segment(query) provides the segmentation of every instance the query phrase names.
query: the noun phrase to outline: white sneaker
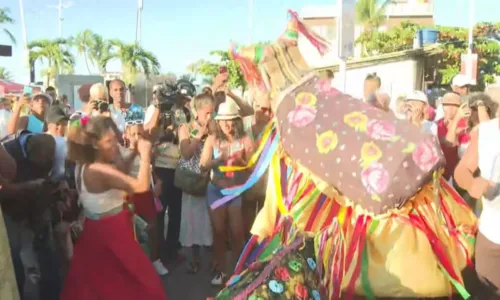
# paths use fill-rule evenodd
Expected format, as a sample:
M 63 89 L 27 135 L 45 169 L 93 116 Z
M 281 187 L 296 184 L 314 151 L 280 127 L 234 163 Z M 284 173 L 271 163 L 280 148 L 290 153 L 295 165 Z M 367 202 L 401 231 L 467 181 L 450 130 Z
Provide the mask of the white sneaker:
M 226 274 L 225 274 L 222 272 L 217 272 L 213 279 L 211 280 L 211 284 L 215 286 L 219 286 L 223 284 L 224 282 L 225 277 L 226 279 Z
M 168 269 L 164 266 L 160 259 L 159 259 L 155 261 L 154 260 L 153 265 L 156 271 L 160 276 L 164 276 L 168 274 L 169 273 Z

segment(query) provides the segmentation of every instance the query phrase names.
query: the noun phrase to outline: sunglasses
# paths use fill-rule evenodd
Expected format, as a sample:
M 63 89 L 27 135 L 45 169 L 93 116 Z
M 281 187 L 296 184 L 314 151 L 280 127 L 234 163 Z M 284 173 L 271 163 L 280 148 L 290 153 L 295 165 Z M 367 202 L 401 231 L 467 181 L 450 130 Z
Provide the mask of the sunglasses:
M 454 107 L 459 108 L 460 106 L 460 104 L 448 103 L 443 103 L 442 106 L 445 107 Z
M 143 120 L 130 120 L 132 121 L 127 121 L 126 124 L 126 126 L 141 125 L 145 124 L 144 123 Z

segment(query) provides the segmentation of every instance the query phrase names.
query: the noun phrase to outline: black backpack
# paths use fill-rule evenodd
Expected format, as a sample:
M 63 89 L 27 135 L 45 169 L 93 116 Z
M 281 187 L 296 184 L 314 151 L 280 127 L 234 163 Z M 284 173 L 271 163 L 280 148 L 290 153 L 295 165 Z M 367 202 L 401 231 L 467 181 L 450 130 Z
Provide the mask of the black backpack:
M 46 177 L 51 170 L 45 170 L 33 164 L 27 159 L 26 150 L 26 145 L 28 140 L 31 136 L 36 135 L 27 130 L 20 130 L 20 131 L 6 136 L 0 140 L 0 143 L 4 148 L 9 155 L 16 161 L 17 168 L 17 174 L 14 182 L 18 183 L 21 182 L 25 182 L 42 178 Z

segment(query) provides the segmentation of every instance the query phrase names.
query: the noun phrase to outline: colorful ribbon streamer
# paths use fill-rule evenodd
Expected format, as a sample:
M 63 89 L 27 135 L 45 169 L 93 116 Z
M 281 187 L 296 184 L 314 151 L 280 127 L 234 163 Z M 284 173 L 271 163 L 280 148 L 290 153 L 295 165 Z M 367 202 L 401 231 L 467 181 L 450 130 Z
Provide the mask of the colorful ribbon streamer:
M 247 190 L 256 184 L 265 172 L 269 165 L 274 154 L 278 147 L 279 143 L 279 139 L 277 134 L 266 144 L 266 149 L 261 157 L 258 162 L 256 167 L 245 184 L 237 187 L 222 190 L 221 193 L 226 196 L 222 198 L 217 200 L 211 205 L 211 209 L 215 209 L 233 200 Z

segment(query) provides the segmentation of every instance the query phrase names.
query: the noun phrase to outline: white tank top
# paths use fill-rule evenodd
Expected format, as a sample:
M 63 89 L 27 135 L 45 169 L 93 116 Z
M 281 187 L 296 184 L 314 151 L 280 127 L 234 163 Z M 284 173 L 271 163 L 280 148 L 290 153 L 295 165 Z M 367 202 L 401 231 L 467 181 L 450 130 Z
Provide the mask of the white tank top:
M 500 119 L 497 118 L 480 124 L 478 130 L 478 165 L 481 172 L 481 177 L 500 184 Z M 479 221 L 479 231 L 489 240 L 496 244 L 500 244 L 500 195 L 497 194 L 490 199 L 483 197 L 482 200 L 483 209 Z
M 88 192 L 85 184 L 84 179 L 83 173 L 85 169 L 85 165 L 78 167 L 81 169 L 80 174 L 81 188 L 79 198 L 80 203 L 82 204 L 83 208 L 91 213 L 96 214 L 102 214 L 112 210 L 123 205 L 126 193 L 120 190 L 112 189 L 102 193 L 94 193 Z

